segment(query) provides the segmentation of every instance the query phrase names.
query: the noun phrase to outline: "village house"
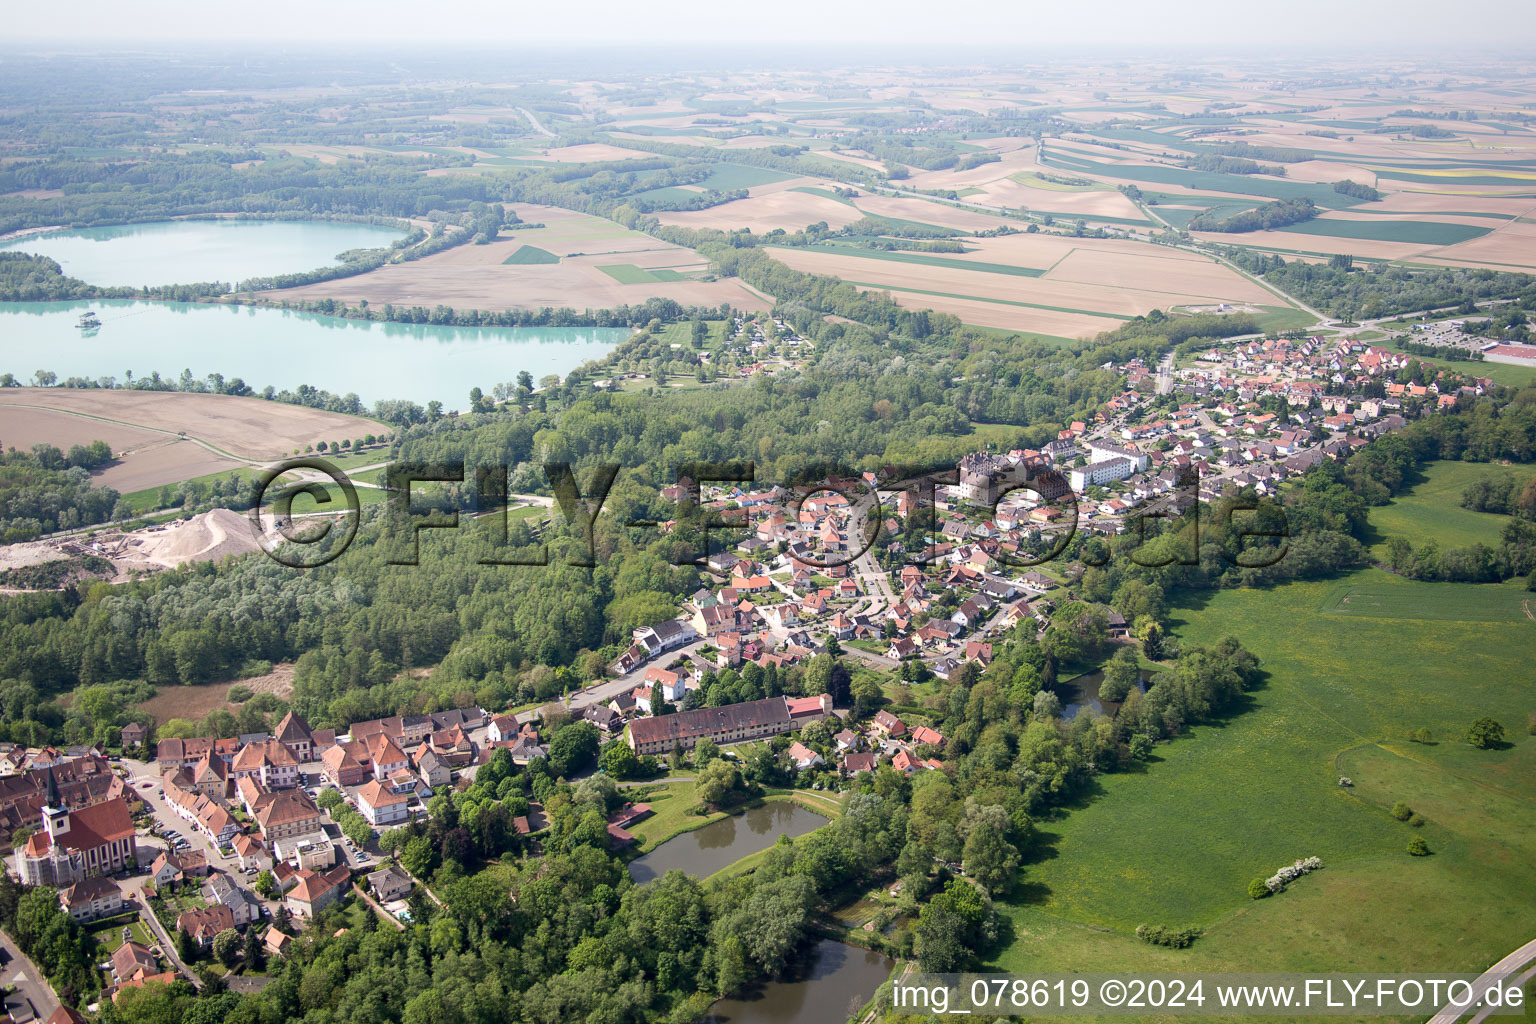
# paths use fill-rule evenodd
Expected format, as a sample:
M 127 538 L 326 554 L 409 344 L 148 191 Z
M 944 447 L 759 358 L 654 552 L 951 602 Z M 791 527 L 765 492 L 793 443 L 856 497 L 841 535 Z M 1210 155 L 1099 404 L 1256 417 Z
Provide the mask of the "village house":
M 227 929 L 233 929 L 236 925 L 233 912 L 226 906 L 217 904 L 185 911 L 179 915 L 176 921 L 177 930 L 186 933 L 201 947 L 206 948 L 210 947 L 213 939 L 218 933 Z
M 276 792 L 262 793 L 253 804 L 252 815 L 260 830 L 264 841 L 270 847 L 281 839 L 319 831 L 321 824 L 320 810 L 303 790 L 281 790 Z
M 285 746 L 293 755 L 298 762 L 307 762 L 312 760 L 312 743 L 311 730 L 306 720 L 291 709 L 280 721 L 276 728 L 275 740 Z
M 872 722 L 872 728 L 881 735 L 889 738 L 896 739 L 905 736 L 908 731 L 906 725 L 900 718 L 883 709 L 877 712 Z
M 379 902 L 383 903 L 403 898 L 409 893 L 414 884 L 411 878 L 398 868 L 392 865 L 368 874 L 369 890 Z
M 346 865 L 340 865 L 322 874 L 308 869 L 298 871 L 298 882 L 286 896 L 285 901 L 293 915 L 311 919 L 317 912 L 346 895 L 351 885 L 350 872 Z
M 324 774 L 335 787 L 351 787 L 362 783 L 366 777 L 367 773 L 363 766 L 349 750 L 350 744 L 332 746 L 322 754 L 321 759 Z
M 229 910 L 236 926 L 241 927 L 259 920 L 262 914 L 261 905 L 250 892 L 239 887 L 227 874 L 217 872 L 210 875 L 207 882 L 201 887 L 200 894 L 210 907 L 219 906 Z
M 287 746 L 276 740 L 267 740 L 247 744 L 238 751 L 230 766 L 229 777 L 237 782 L 243 778 L 252 778 L 266 789 L 283 789 L 296 785 L 298 774 L 298 760 Z
M 820 754 L 797 741 L 791 744 L 787 751 L 788 757 L 797 770 L 806 770 L 823 765 L 825 761 Z
M 156 958 L 149 948 L 131 939 L 123 942 L 111 956 L 113 978 L 118 984 L 122 984 L 141 972 L 151 974 L 156 972 L 159 965 Z
M 151 867 L 150 877 L 157 889 L 180 885 L 189 879 L 207 876 L 209 869 L 205 854 L 200 851 L 187 850 L 181 852 L 163 851 L 156 858 Z
M 387 826 L 404 820 L 409 817 L 409 798 L 375 780 L 369 782 L 356 791 L 355 798 L 359 812 L 375 827 Z
M 77 922 L 88 922 L 120 913 L 124 908 L 124 901 L 120 887 L 108 878 L 92 877 L 78 881 L 58 893 L 62 909 Z
M 853 776 L 874 771 L 877 763 L 875 754 L 866 752 L 853 752 L 847 754 L 842 761 L 842 769 L 848 776 Z

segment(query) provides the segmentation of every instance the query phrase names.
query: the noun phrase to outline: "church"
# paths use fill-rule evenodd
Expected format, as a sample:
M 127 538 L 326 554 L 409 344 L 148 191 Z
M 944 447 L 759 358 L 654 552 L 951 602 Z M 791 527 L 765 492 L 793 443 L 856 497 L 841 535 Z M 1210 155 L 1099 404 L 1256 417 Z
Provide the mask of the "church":
M 57 783 L 50 768 L 46 801 L 41 812 L 43 829 L 30 837 L 17 855 L 18 872 L 24 884 L 66 887 L 88 877 L 114 874 L 127 868 L 136 860 L 135 830 L 126 800 L 118 797 L 71 811 L 64 809 L 58 795 Z

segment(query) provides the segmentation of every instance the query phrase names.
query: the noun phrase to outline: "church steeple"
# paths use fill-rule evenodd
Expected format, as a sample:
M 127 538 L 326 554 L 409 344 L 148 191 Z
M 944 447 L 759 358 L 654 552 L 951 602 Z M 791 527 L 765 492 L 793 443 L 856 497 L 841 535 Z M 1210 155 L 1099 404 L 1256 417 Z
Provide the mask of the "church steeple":
M 46 770 L 47 774 L 45 801 L 42 811 L 43 823 L 50 838 L 55 838 L 68 832 L 70 825 L 68 812 L 64 807 L 59 791 L 55 773 L 53 766 L 49 765 Z

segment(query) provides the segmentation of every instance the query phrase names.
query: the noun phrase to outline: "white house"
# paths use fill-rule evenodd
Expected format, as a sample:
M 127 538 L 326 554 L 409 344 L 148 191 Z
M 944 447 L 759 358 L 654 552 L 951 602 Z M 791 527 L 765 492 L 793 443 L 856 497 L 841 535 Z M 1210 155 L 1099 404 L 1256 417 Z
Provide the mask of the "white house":
M 381 827 L 405 820 L 408 816 L 409 797 L 376 780 L 372 780 L 359 789 L 355 794 L 358 810 L 374 827 Z

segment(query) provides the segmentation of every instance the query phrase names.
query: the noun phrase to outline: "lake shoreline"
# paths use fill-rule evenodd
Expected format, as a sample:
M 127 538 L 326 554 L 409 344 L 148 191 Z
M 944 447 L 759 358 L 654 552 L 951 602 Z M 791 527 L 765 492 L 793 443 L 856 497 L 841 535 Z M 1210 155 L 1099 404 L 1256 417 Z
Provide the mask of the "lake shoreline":
M 0 302 L 0 369 L 28 383 L 37 371 L 52 372 L 59 383 L 75 378 L 94 385 L 105 379 L 120 387 L 126 370 L 138 379 L 154 376 L 173 383 L 186 370 L 199 382 L 216 373 L 229 380 L 239 377 L 257 392 L 268 386 L 281 393 L 306 385 L 340 396 L 356 392 L 368 407 L 379 401 L 442 402 L 445 410 L 466 408 L 472 386 L 486 393 L 525 370 L 537 378 L 553 373 L 562 377 L 590 363 L 600 363 L 631 334 L 628 328 L 576 327 L 461 327 L 360 320 L 274 307 L 145 299 L 75 299 L 44 302 Z M 86 332 L 76 326 L 76 318 L 87 308 L 100 314 L 102 327 Z

